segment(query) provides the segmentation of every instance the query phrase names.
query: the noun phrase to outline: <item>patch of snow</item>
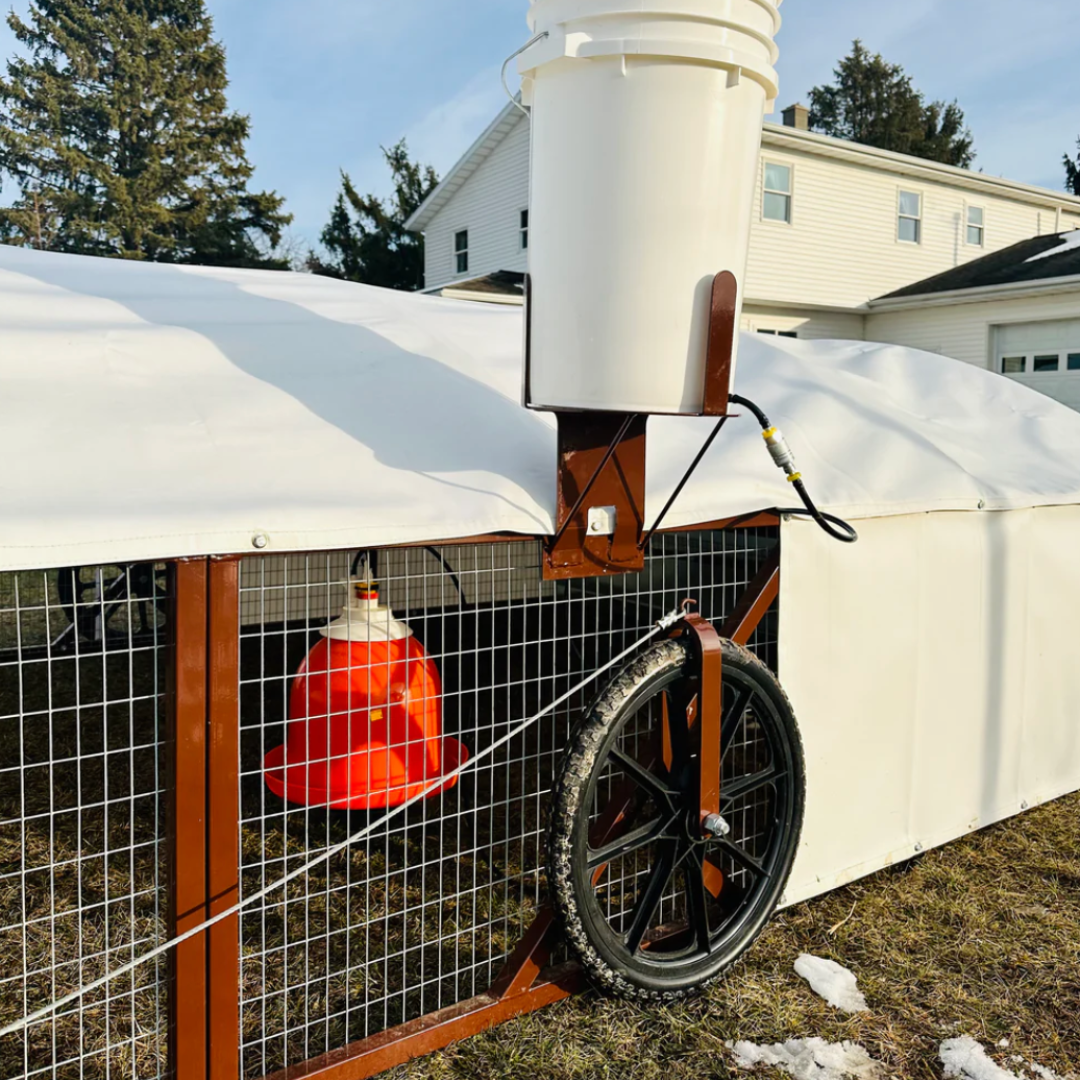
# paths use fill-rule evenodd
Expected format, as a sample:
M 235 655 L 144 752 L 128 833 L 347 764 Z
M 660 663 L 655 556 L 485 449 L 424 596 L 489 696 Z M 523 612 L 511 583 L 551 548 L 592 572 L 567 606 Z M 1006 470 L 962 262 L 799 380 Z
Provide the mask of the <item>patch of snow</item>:
M 884 1080 L 885 1074 L 880 1063 L 874 1061 L 863 1047 L 851 1042 L 829 1043 L 820 1038 L 794 1039 L 781 1044 L 762 1046 L 742 1041 L 736 1043 L 731 1047 L 739 1068 L 749 1070 L 759 1065 L 775 1066 L 795 1080 Z
M 794 971 L 809 983 L 812 990 L 831 1005 L 849 1013 L 869 1011 L 866 999 L 858 989 L 856 976 L 841 965 L 831 960 L 803 954 L 795 961 Z
M 1008 1038 L 1003 1038 L 996 1044 L 1000 1048 L 1007 1048 L 1010 1044 Z
M 967 1036 L 944 1041 L 939 1048 L 939 1056 L 945 1067 L 945 1077 L 960 1080 L 1028 1080 L 1027 1072 L 1014 1073 L 995 1063 L 980 1044 Z M 1062 1077 L 1046 1067 L 1028 1062 L 1028 1066 L 1039 1080 L 1070 1080 L 1070 1077 Z M 1011 1061 L 1023 1063 L 1023 1059 L 1013 1055 Z
M 939 1047 L 939 1056 L 945 1067 L 945 1077 L 950 1078 L 961 1078 L 961 1080 L 1023 1080 L 1015 1074 L 996 1064 L 986 1053 L 983 1047 L 972 1038 L 966 1036 L 944 1041 Z
M 1033 1062 L 1029 1062 L 1028 1066 L 1039 1080 L 1075 1080 L 1075 1074 L 1071 1074 L 1067 1077 L 1062 1077 L 1049 1069 Z
M 1062 242 L 1059 246 L 1045 251 L 1033 256 L 1026 260 L 1027 263 L 1037 261 L 1072 250 L 1080 248 L 1080 228 L 1071 232 L 1060 234 Z

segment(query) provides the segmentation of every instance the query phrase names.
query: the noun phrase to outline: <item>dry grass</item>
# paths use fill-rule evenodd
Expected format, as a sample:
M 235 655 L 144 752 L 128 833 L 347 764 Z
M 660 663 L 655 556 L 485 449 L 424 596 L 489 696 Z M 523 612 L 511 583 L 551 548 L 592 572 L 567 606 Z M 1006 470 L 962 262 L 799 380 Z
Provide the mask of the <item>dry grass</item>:
M 400 1080 L 529 1076 L 532 1080 L 607 1077 L 674 1080 L 740 1076 L 724 1043 L 741 1038 L 765 1044 L 808 1036 L 857 1041 L 886 1066 L 886 1075 L 909 1080 L 940 1080 L 939 1042 L 966 1033 L 990 1046 L 1008 1038 L 1009 1048 L 993 1052 L 1004 1065 L 1013 1054 L 1065 1074 L 1080 1067 L 1080 796 L 1071 796 L 931 853 L 906 867 L 891 870 L 780 914 L 745 961 L 701 1000 L 677 1007 L 647 1008 L 587 996 L 521 1019 L 396 1071 Z M 831 958 L 855 970 L 871 1007 L 870 1013 L 848 1017 L 819 1000 L 791 968 L 802 951 Z

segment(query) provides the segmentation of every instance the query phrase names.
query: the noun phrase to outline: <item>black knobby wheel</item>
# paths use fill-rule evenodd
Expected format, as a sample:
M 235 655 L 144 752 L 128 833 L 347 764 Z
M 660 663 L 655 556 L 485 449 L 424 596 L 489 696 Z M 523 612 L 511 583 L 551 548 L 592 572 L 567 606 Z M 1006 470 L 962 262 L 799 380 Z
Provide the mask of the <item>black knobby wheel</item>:
M 555 790 L 549 844 L 549 879 L 554 903 L 574 952 L 591 978 L 604 989 L 642 999 L 669 1000 L 696 994 L 734 962 L 757 938 L 780 900 L 794 860 L 802 824 L 805 780 L 801 743 L 791 706 L 775 677 L 754 655 L 729 641 L 722 642 L 721 821 L 711 836 L 701 828 L 698 762 L 701 736 L 690 656 L 681 640 L 662 642 L 634 662 L 605 689 L 574 734 Z
M 130 637 L 140 638 L 163 630 L 167 615 L 167 570 L 150 562 L 121 567 L 75 567 L 59 570 L 57 581 L 57 594 L 62 608 L 81 638 L 88 641 L 126 643 Z

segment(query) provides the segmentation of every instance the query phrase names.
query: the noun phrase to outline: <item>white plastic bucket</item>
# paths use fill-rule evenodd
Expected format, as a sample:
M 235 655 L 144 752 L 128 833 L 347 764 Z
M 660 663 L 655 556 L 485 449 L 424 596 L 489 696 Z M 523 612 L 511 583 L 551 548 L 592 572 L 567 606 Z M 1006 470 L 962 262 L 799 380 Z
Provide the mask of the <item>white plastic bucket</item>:
M 741 306 L 763 117 L 777 96 L 775 33 L 780 25 L 779 0 L 635 0 L 609 0 L 532 0 L 529 20 L 537 34 L 547 33 L 519 58 L 526 100 L 532 105 L 532 179 L 530 219 L 531 355 L 528 401 L 533 407 L 692 414 L 702 412 L 710 292 L 714 275 L 727 269 L 737 278 Z

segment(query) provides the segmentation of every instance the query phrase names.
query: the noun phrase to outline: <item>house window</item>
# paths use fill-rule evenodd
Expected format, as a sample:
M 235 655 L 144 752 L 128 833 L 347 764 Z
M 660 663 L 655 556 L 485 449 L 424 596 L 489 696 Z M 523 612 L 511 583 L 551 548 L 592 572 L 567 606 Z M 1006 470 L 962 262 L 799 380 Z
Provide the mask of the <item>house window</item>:
M 765 219 L 790 224 L 792 220 L 792 167 L 779 164 L 766 162 L 764 168 L 763 215 Z
M 899 200 L 898 237 L 900 241 L 917 244 L 921 243 L 921 223 L 922 215 L 921 194 L 908 191 L 900 191 Z
M 529 213 L 528 209 L 520 210 L 520 246 L 522 250 L 527 250 L 529 245 Z
M 1058 354 L 1036 354 L 1033 359 L 1033 364 L 1032 371 L 1037 373 L 1055 372 L 1059 370 L 1059 358 Z
M 455 233 L 455 247 L 456 269 L 457 274 L 464 274 L 468 272 L 469 266 L 468 249 L 469 245 L 469 239 L 468 230 L 462 230 Z
M 970 206 L 967 208 L 966 227 L 966 240 L 968 245 L 980 247 L 984 247 L 985 223 L 985 214 L 983 208 Z
M 1080 353 L 1074 353 L 1069 353 L 1067 357 L 1067 371 L 1080 371 Z
M 1004 357 L 1002 360 L 1002 370 L 1003 374 L 1022 374 L 1026 372 L 1026 357 L 1022 356 L 1014 356 L 1012 357 Z

